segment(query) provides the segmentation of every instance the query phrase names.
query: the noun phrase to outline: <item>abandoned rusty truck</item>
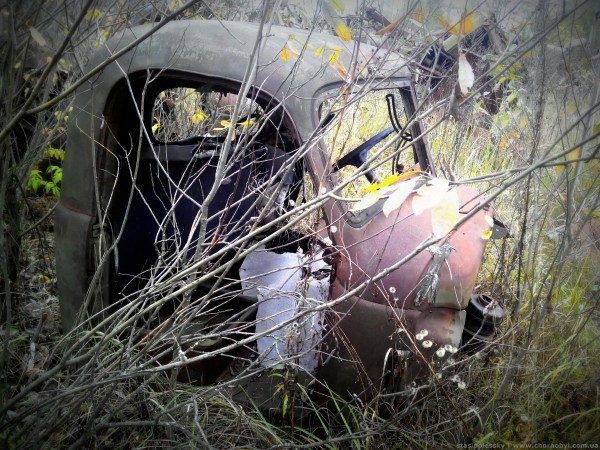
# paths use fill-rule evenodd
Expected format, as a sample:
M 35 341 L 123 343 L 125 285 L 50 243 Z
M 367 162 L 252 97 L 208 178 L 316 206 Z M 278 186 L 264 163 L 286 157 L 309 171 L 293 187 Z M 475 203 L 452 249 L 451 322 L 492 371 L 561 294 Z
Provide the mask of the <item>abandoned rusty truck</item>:
M 451 364 L 460 348 L 487 340 L 503 311 L 489 296 L 473 293 L 488 236 L 494 232 L 494 211 L 472 187 L 438 179 L 416 105 L 413 64 L 396 54 L 328 35 L 283 28 L 213 21 L 172 21 L 136 46 L 130 45 L 150 30 L 151 25 L 138 26 L 107 42 L 88 64 L 93 68 L 121 50 L 127 50 L 79 90 L 70 123 L 62 193 L 56 214 L 56 247 L 61 314 L 65 332 L 92 325 L 107 329 L 148 359 L 137 362 L 179 371 L 179 379 L 208 386 L 242 379 L 248 390 L 275 369 L 301 373 L 306 383 L 324 386 L 343 396 L 371 396 L 377 392 L 395 392 L 431 379 L 434 371 Z

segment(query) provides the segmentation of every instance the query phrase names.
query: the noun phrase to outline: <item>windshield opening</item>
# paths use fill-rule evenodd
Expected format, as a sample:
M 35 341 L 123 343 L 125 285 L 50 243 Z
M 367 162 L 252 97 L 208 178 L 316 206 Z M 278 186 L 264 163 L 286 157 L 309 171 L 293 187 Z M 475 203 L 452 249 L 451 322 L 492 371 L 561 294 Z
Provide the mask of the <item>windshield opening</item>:
M 331 159 L 336 184 L 346 184 L 339 194 L 347 198 L 361 197 L 372 183 L 379 183 L 392 175 L 402 173 L 414 168 L 417 161 L 416 152 L 411 143 L 413 136 L 413 127 L 405 128 L 411 116 L 410 93 L 404 88 L 390 88 L 374 90 L 358 95 L 345 95 L 326 98 L 320 106 L 320 118 L 327 117 L 322 143 Z M 390 143 L 398 133 L 402 133 L 402 138 Z M 356 177 L 359 167 L 361 171 L 361 175 Z

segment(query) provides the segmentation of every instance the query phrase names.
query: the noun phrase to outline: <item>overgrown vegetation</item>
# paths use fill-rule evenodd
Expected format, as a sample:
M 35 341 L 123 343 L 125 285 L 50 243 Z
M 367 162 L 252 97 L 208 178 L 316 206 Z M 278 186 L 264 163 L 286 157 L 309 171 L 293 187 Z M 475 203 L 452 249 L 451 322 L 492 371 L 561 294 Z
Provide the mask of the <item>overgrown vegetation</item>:
M 547 6 L 540 1 L 533 21 L 528 23 L 519 7 L 497 6 L 496 17 L 509 40 L 505 55 L 489 55 L 491 82 L 473 88 L 459 106 L 458 116 L 448 116 L 452 89 L 431 91 L 428 84 L 420 84 L 418 110 L 427 126 L 425 133 L 439 174 L 453 182 L 472 184 L 493 200 L 496 216 L 510 228 L 510 239 L 490 241 L 478 282 L 478 291 L 493 295 L 505 305 L 506 317 L 492 344 L 477 353 L 462 355 L 447 372 L 442 371 L 427 391 L 409 387 L 394 396 L 384 392 L 371 402 L 343 399 L 330 391 L 315 397 L 308 382 L 297 380 L 284 371 L 271 376 L 276 387 L 271 411 L 250 402 L 239 403 L 222 384 L 220 388 L 192 386 L 175 380 L 181 365 L 166 371 L 145 363 L 163 353 L 171 360 L 173 341 L 164 333 L 147 347 L 139 346 L 129 331 L 130 310 L 121 310 L 104 329 L 87 326 L 63 337 L 60 327 L 53 256 L 53 240 L 47 203 L 39 211 L 34 195 L 59 197 L 64 153 L 59 142 L 69 117 L 72 88 L 80 80 L 94 81 L 79 64 L 110 35 L 134 23 L 163 18 L 185 5 L 168 1 L 163 10 L 116 2 L 42 2 L 30 1 L 21 6 L 4 5 L 0 12 L 11 33 L 0 35 L 0 46 L 4 46 L 2 70 L 3 119 L 0 134 L 2 161 L 1 201 L 3 213 L 1 233 L 3 303 L 1 337 L 0 441 L 5 448 L 151 447 L 174 446 L 229 448 L 307 447 L 346 448 L 452 448 L 460 444 L 500 444 L 510 447 L 532 444 L 598 444 L 600 426 L 599 356 L 600 246 L 600 105 L 597 7 L 593 1 L 576 1 Z M 406 1 L 399 25 L 410 31 L 378 41 L 415 57 L 442 34 L 431 32 L 430 23 L 454 20 L 432 4 Z M 254 10 L 240 2 L 198 2 L 173 18 L 218 18 L 260 21 L 260 4 Z M 299 5 L 270 4 L 279 23 L 301 27 L 335 28 L 331 17 L 310 22 L 311 14 Z M 365 18 L 366 7 L 377 6 L 367 1 L 355 14 L 345 11 L 353 38 L 374 41 L 376 26 Z M 505 90 L 496 115 L 482 108 L 486 93 Z M 63 35 L 51 36 L 53 19 L 72 32 L 64 49 L 58 51 Z M 458 18 L 492 7 L 483 1 L 459 12 Z M 173 306 L 173 319 L 191 314 L 184 306 Z M 365 195 L 366 183 L 346 193 L 352 198 Z M 230 126 L 215 119 L 211 126 L 221 125 L 225 134 Z M 194 114 L 190 129 L 205 119 Z M 146 300 L 138 298 L 136 305 L 147 308 Z M 344 137 L 362 139 L 360 131 Z

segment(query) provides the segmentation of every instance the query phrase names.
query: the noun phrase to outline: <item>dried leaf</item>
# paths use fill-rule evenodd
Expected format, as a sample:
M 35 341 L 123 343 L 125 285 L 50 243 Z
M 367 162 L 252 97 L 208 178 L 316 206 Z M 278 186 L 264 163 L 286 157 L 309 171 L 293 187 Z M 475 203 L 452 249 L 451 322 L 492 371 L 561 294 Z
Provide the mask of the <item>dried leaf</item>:
M 205 113 L 204 113 L 200 110 L 196 110 L 194 114 L 192 115 L 191 120 L 193 124 L 195 124 L 199 122 L 204 121 L 206 118 L 207 117 Z
M 400 184 L 397 189 L 393 192 L 385 202 L 383 206 L 383 212 L 386 217 L 393 211 L 401 206 L 414 189 L 416 183 L 416 179 L 410 179 Z
M 346 42 L 350 42 L 351 40 L 351 33 L 349 29 L 344 22 L 340 20 L 338 24 L 336 25 L 335 30 L 336 34 L 344 41 Z
M 383 35 L 392 30 L 397 26 L 401 19 L 399 18 L 395 20 L 388 25 L 381 29 L 376 32 L 376 35 L 380 36 Z
M 339 57 L 339 52 L 332 52 L 329 58 L 329 64 L 333 65 L 335 64 Z
M 396 182 L 400 179 L 401 175 L 396 173 L 395 173 L 383 179 L 381 183 L 373 183 L 362 191 L 365 192 L 369 192 L 380 189 L 380 188 L 388 186 Z
M 436 204 L 432 209 L 432 231 L 436 237 L 440 238 L 446 235 L 455 226 L 459 219 L 459 213 L 458 196 L 455 189 L 451 189 L 445 193 L 441 201 Z
M 293 57 L 297 61 L 300 56 L 300 54 L 302 50 L 303 49 L 299 48 L 298 43 L 293 39 L 288 41 L 287 45 L 286 45 L 288 53 L 288 56 Z
M 348 42 L 351 40 L 351 35 L 350 31 L 343 20 L 338 16 L 332 3 L 336 3 L 335 6 L 339 6 L 335 0 L 333 2 L 330 0 L 319 0 L 319 4 L 323 13 L 325 19 L 328 23 L 335 31 L 335 32 L 343 41 Z
M 34 27 L 30 26 L 29 30 L 34 41 L 41 47 L 47 47 L 48 45 L 47 41 L 45 39 L 39 31 Z
M 438 15 L 436 18 L 444 28 L 448 29 L 452 28 L 450 23 L 444 18 L 443 17 Z
M 237 125 L 241 126 L 245 128 L 246 128 L 253 125 L 256 122 L 252 119 L 250 119 L 245 121 L 239 122 L 237 122 Z
M 506 136 L 502 136 L 499 142 L 498 147 L 501 149 L 503 149 L 507 147 L 508 145 L 508 141 Z
M 348 77 L 348 71 L 346 67 L 342 61 L 338 60 L 334 67 L 334 68 L 340 77 L 344 80 Z
M 329 0 L 329 4 L 336 10 L 340 12 L 342 12 L 344 11 L 344 7 L 343 3 L 339 0 Z
M 420 215 L 425 210 L 434 206 L 443 199 L 449 185 L 449 181 L 436 178 L 433 178 L 428 184 L 421 186 L 412 200 L 412 207 L 413 211 L 416 215 Z
M 282 49 L 280 52 L 280 56 L 282 59 L 282 60 L 286 62 L 290 60 L 290 53 L 288 45 L 286 44 Z
M 570 161 L 574 161 L 580 158 L 580 153 L 581 155 L 580 148 L 581 147 L 576 147 L 576 148 L 569 152 L 566 156 L 567 160 Z
M 473 12 L 472 12 L 468 14 L 467 14 L 465 18 L 461 21 L 461 30 L 463 35 L 466 35 L 472 32 L 474 27 L 473 22 Z
M 423 11 L 421 7 L 419 6 L 417 6 L 414 10 L 412 15 L 414 20 L 418 21 L 419 23 L 423 23 Z
M 584 215 L 589 216 L 595 217 L 596 218 L 600 218 L 600 211 L 598 210 L 584 209 L 583 211 Z
M 461 92 L 463 95 L 467 95 L 469 89 L 473 86 L 474 82 L 474 74 L 473 70 L 471 66 L 467 60 L 465 54 L 461 53 L 459 56 L 458 67 L 458 80 Z
M 473 19 L 473 12 L 467 14 L 466 17 L 454 25 L 453 25 L 441 16 L 436 16 L 436 18 L 444 28 L 446 28 L 451 34 L 455 36 L 464 35 L 468 34 L 472 32 L 474 28 Z
M 374 183 L 362 191 L 364 192 L 368 192 L 379 189 L 383 189 L 384 192 L 389 192 L 395 189 L 393 185 L 402 180 L 417 174 L 424 174 L 425 172 L 417 170 L 412 171 L 408 171 L 401 174 L 396 173 L 392 175 L 387 177 L 380 183 Z M 392 189 L 385 189 L 389 187 Z
M 351 210 L 351 211 L 355 212 L 363 210 L 375 204 L 380 198 L 380 193 L 376 191 L 369 193 L 358 202 Z
M 95 8 L 90 8 L 86 13 L 85 18 L 86 20 L 91 21 L 96 21 L 102 18 L 103 14 L 99 9 Z

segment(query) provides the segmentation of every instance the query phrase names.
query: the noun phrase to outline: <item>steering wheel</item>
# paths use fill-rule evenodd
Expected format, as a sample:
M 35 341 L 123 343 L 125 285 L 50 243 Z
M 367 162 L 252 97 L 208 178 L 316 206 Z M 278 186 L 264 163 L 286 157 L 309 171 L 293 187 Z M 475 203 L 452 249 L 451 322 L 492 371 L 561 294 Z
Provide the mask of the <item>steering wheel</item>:
M 366 163 L 368 151 L 373 147 L 395 131 L 393 127 L 389 127 L 369 139 L 351 151 L 336 162 L 333 167 L 333 171 L 335 172 L 347 166 L 359 167 Z M 378 181 L 372 170 L 366 168 L 365 175 L 371 184 Z

